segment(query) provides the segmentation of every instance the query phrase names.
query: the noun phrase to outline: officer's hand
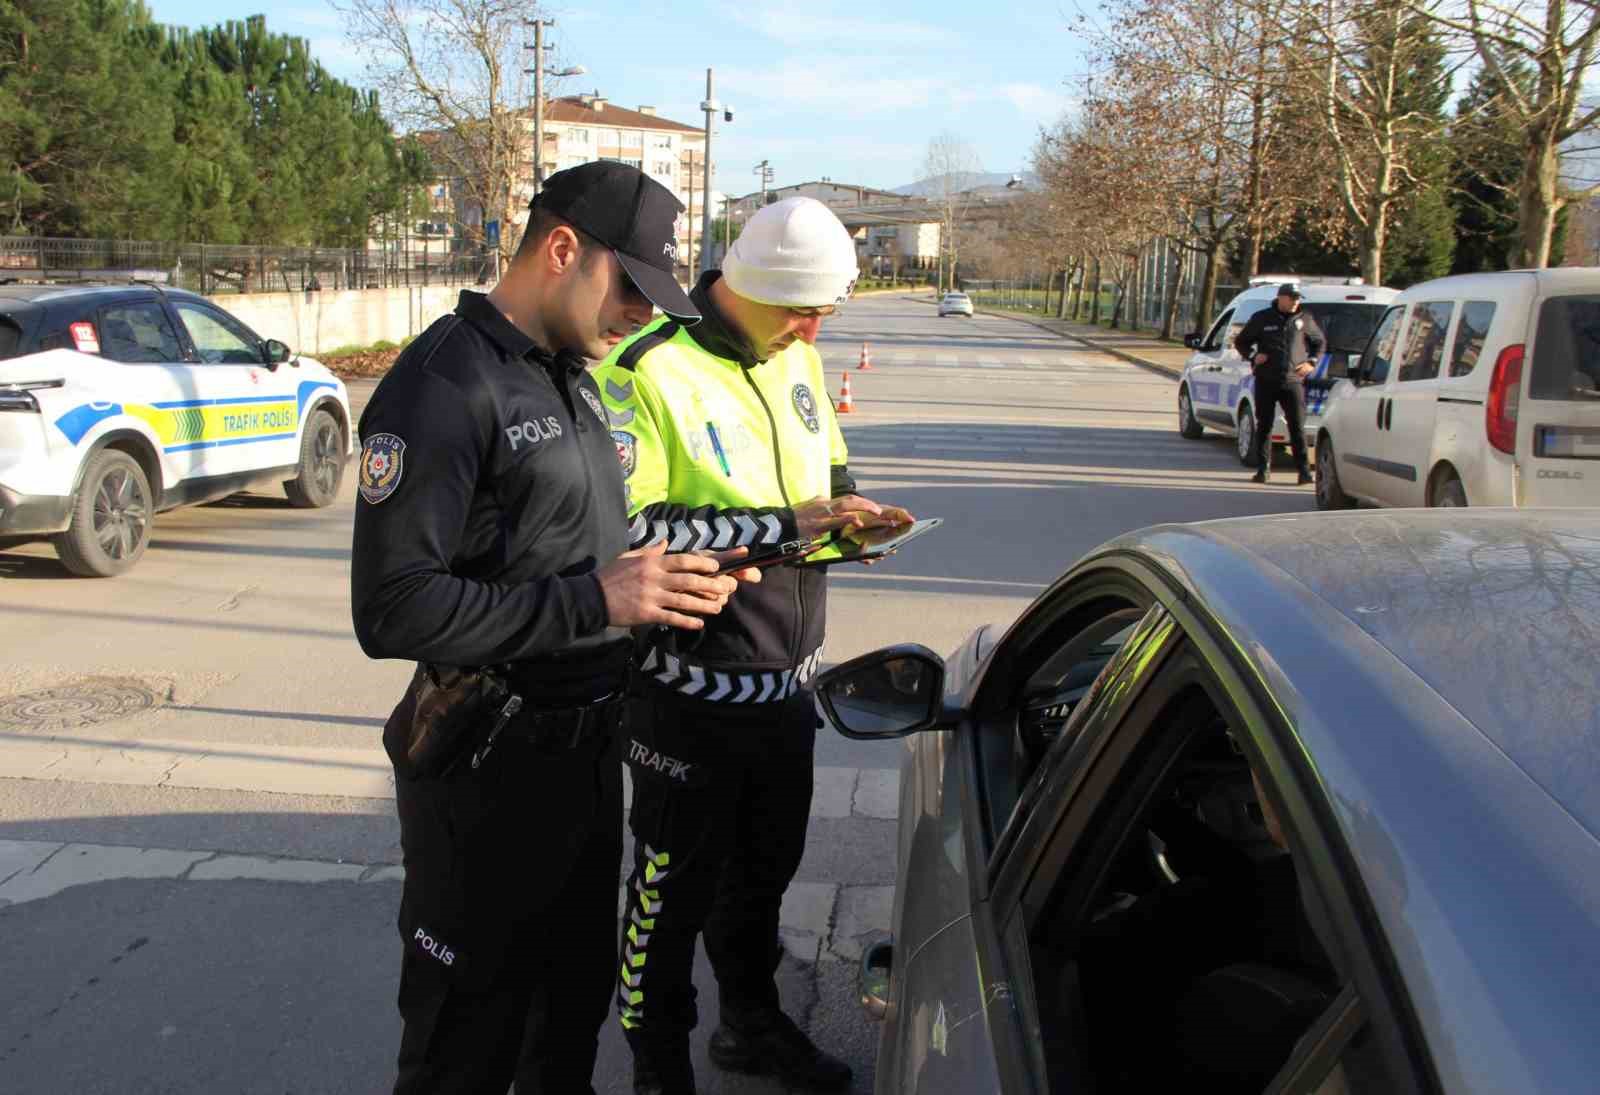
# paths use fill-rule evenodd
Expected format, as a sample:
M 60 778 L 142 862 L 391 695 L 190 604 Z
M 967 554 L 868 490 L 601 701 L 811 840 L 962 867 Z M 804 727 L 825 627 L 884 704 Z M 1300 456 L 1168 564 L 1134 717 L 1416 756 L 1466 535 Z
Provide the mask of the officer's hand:
M 803 539 L 811 540 L 831 531 L 847 532 L 853 529 L 872 527 L 886 522 L 882 521 L 883 508 L 867 499 L 851 494 L 832 499 L 815 498 L 795 506 L 793 510 L 799 536 Z
M 1296 375 L 1302 378 L 1307 376 L 1314 372 L 1315 367 L 1310 361 L 1300 363 L 1295 369 Z
M 626 553 L 597 571 L 605 602 L 608 623 L 613 626 L 665 625 L 692 630 L 704 629 L 700 616 L 717 614 L 738 585 L 731 575 L 716 576 L 718 561 L 705 555 L 690 553 L 666 554 L 666 543 L 659 542 L 648 547 Z
M 1264 353 L 1257 353 L 1252 360 L 1254 365 L 1263 365 L 1267 363 L 1269 357 Z
M 749 549 L 743 546 L 723 551 L 714 551 L 702 550 L 694 553 L 711 559 L 717 563 L 719 568 L 725 567 L 749 554 Z M 762 579 L 761 569 L 753 566 L 725 571 L 726 576 L 732 577 L 740 582 L 759 583 Z

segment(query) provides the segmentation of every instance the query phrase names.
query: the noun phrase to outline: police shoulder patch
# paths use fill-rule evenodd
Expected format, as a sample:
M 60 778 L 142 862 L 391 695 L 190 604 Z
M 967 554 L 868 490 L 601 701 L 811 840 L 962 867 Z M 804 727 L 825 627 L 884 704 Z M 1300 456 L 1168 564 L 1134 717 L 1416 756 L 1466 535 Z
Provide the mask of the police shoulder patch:
M 399 484 L 403 471 L 403 460 L 406 444 L 398 435 L 384 432 L 372 435 L 364 440 L 359 472 L 359 493 L 364 500 L 371 504 L 380 503 L 392 495 Z
M 618 457 L 621 464 L 624 477 L 630 477 L 635 469 L 637 462 L 637 438 L 632 433 L 621 430 L 612 430 L 611 436 L 615 444 Z
M 586 387 L 580 387 L 580 392 L 584 400 L 603 425 L 609 428 L 609 421 L 605 410 L 598 395 L 593 392 Z
M 791 394 L 793 406 L 805 426 L 812 434 L 820 433 L 820 421 L 816 399 L 808 385 L 800 383 L 793 386 Z

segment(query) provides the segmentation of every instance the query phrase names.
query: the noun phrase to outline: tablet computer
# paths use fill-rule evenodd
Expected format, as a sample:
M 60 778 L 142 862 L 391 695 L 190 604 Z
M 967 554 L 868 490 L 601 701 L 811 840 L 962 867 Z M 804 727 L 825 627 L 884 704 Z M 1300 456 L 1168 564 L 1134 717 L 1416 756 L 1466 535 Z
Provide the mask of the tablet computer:
M 822 549 L 828 542 L 821 540 L 809 541 L 797 539 L 782 544 L 752 547 L 746 556 L 721 564 L 716 574 L 725 574 L 751 567 L 759 568 L 790 563 L 801 560 Z
M 819 550 L 807 555 L 794 564 L 798 566 L 821 566 L 847 562 L 866 562 L 892 554 L 911 541 L 943 524 L 941 517 L 916 520 L 912 524 L 855 530 L 846 536 L 834 538 Z

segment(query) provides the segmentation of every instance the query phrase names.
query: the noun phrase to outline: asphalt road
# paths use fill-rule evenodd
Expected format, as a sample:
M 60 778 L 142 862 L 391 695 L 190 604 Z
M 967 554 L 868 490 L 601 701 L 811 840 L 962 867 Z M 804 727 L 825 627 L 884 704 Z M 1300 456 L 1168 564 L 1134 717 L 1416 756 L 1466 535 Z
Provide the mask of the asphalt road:
M 0 946 L 0 1087 L 9 1092 L 368 1092 L 387 1088 L 396 1044 L 398 838 L 378 733 L 410 667 L 366 661 L 350 636 L 346 587 L 353 484 L 348 475 L 341 503 L 324 511 L 295 511 L 275 494 L 250 495 L 161 516 L 149 554 L 129 576 L 100 582 L 68 578 L 44 544 L 0 550 Z M 1010 621 L 1080 554 L 1110 537 L 1149 524 L 1312 509 L 1310 488 L 1249 485 L 1227 440 L 1184 441 L 1175 433 L 1174 382 L 1010 319 L 937 319 L 931 305 L 896 296 L 857 300 L 826 326 L 821 345 L 834 398 L 848 372 L 856 409 L 843 422 L 863 493 L 945 519 L 947 526 L 882 564 L 833 577 L 828 662 L 908 639 L 947 652 L 978 624 Z M 876 1034 L 854 1007 L 853 964 L 865 934 L 888 925 L 899 745 L 850 743 L 826 731 L 819 738 L 816 800 L 807 855 L 784 913 L 784 998 L 820 1040 L 853 1061 L 859 1091 L 870 1091 Z M 625 1091 L 628 1063 L 615 1024 L 606 1024 L 597 1088 Z M 766 1082 L 721 1077 L 702 1064 L 704 1091 L 777 1091 Z M 856 369 L 864 341 L 874 368 Z

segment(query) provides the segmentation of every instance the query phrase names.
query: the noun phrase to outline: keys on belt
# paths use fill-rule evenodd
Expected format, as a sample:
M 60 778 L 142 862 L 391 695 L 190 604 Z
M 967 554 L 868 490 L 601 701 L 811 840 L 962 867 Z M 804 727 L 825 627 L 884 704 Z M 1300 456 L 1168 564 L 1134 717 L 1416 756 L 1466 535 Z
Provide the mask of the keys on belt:
M 624 693 L 614 692 L 585 705 L 571 708 L 525 710 L 521 696 L 512 694 L 498 712 L 484 744 L 474 754 L 470 765 L 476 770 L 492 750 L 498 738 L 510 727 L 513 736 L 527 738 L 539 744 L 561 749 L 575 749 L 588 735 L 611 732 L 619 726 L 624 708 Z

